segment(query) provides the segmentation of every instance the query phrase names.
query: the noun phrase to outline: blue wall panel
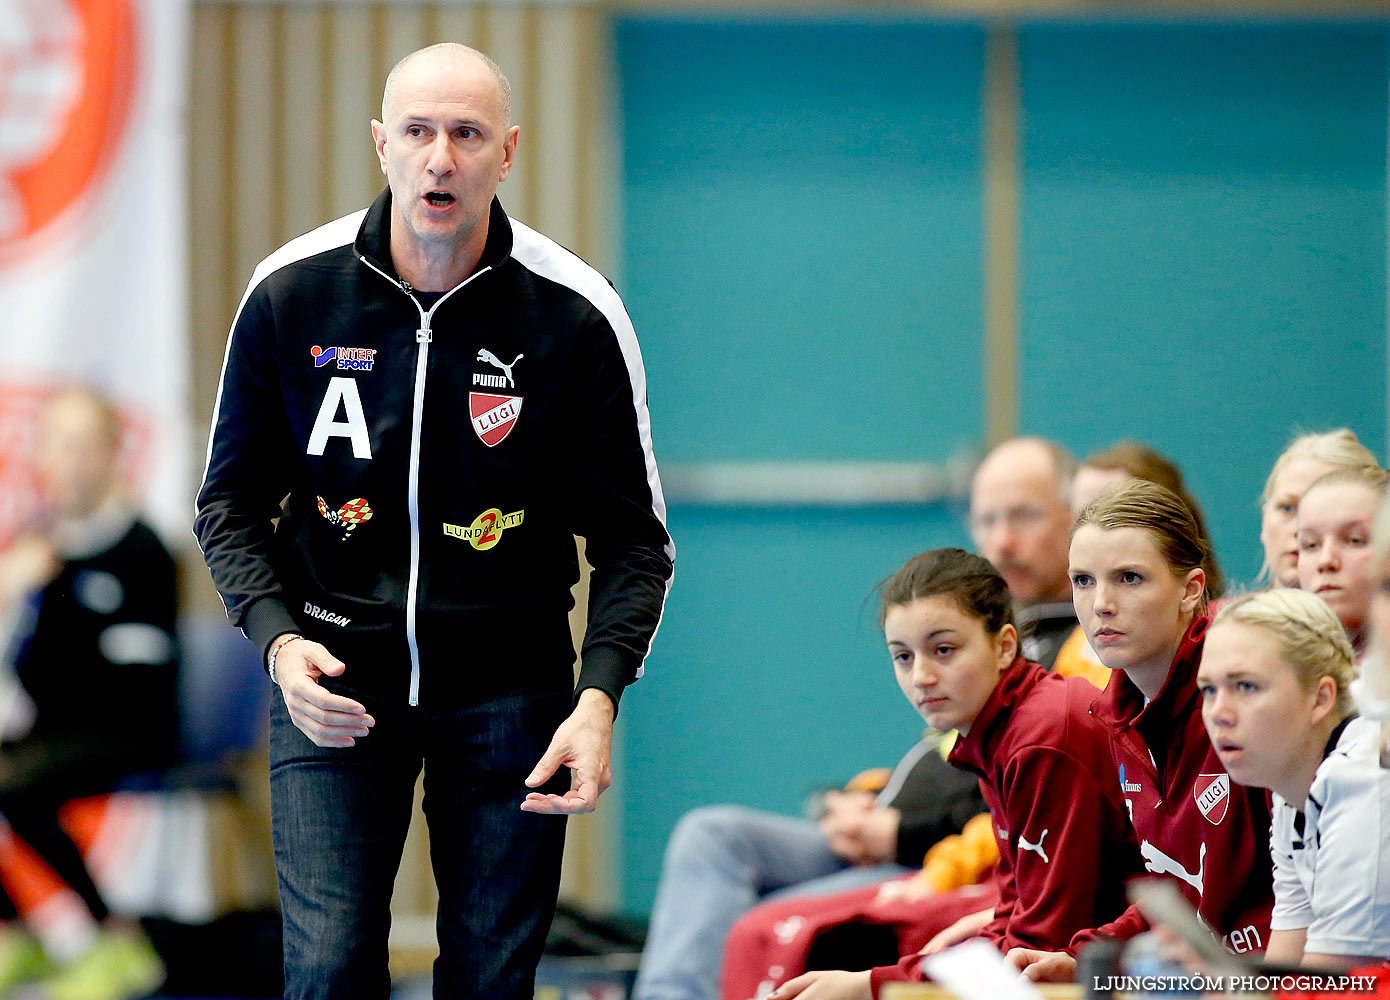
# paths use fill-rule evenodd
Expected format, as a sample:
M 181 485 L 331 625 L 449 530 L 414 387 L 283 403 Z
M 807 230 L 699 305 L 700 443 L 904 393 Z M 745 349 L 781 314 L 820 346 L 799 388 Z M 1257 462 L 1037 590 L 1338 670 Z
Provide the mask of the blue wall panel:
M 1273 459 L 1293 431 L 1350 424 L 1378 455 L 1385 450 L 1387 28 L 1383 25 L 1187 25 L 1034 26 L 1022 32 L 1024 129 L 1022 423 L 1029 431 L 1057 437 L 1081 453 L 1125 435 L 1147 441 L 1180 461 L 1206 513 L 1228 576 L 1249 582 L 1259 569 L 1257 496 Z
M 778 458 L 941 459 L 977 437 L 980 415 L 980 218 L 978 93 L 983 33 L 975 28 L 902 24 L 758 23 L 719 24 L 640 20 L 620 22 L 617 35 L 625 134 L 624 295 L 642 336 L 663 460 Z

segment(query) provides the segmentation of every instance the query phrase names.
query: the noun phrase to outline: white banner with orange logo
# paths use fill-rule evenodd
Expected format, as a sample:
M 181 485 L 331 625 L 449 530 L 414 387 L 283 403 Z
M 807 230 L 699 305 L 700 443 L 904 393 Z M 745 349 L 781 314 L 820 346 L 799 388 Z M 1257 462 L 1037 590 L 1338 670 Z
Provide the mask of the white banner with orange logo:
M 76 383 L 94 386 L 119 406 L 126 428 L 124 448 L 128 478 L 146 513 L 172 540 L 181 541 L 191 517 L 185 197 L 186 68 L 190 14 L 189 0 L 0 0 L 0 545 L 36 509 L 39 485 L 33 471 L 34 411 L 52 389 Z

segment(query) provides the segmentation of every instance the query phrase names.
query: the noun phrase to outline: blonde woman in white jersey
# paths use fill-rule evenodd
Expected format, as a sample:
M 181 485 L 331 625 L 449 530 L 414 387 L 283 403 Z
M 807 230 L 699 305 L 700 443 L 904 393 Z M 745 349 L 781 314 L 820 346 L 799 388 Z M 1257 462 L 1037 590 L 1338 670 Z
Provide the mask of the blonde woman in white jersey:
M 1219 757 L 1234 782 L 1272 789 L 1274 802 L 1270 840 L 1276 898 L 1266 959 L 1284 964 L 1348 968 L 1390 957 L 1390 772 L 1381 768 L 1377 756 L 1380 725 L 1356 716 L 1350 688 L 1355 672 L 1353 648 L 1337 616 L 1320 597 L 1300 590 L 1279 588 L 1239 598 L 1221 611 L 1210 631 L 1196 682 L 1203 697 L 1203 720 Z

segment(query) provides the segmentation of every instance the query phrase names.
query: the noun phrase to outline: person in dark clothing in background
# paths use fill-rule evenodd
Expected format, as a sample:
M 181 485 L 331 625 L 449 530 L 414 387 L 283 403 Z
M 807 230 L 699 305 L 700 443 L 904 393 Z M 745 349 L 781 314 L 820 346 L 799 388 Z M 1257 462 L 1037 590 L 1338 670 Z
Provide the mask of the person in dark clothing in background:
M 121 432 L 118 416 L 106 402 L 86 391 L 70 390 L 56 394 L 42 410 L 39 465 L 47 502 L 37 519 L 21 531 L 0 559 L 0 602 L 8 629 L 9 696 L 0 728 L 0 817 L 86 905 L 61 921 L 38 928 L 43 945 L 11 926 L 0 941 L 0 987 L 46 971 L 46 995 L 98 999 L 144 995 L 164 979 L 161 962 L 134 925 L 111 916 L 77 848 L 59 822 L 59 807 L 74 799 L 110 791 L 123 777 L 172 765 L 178 756 L 178 652 L 175 639 L 176 577 L 173 559 L 154 532 L 140 519 L 118 486 L 117 467 Z

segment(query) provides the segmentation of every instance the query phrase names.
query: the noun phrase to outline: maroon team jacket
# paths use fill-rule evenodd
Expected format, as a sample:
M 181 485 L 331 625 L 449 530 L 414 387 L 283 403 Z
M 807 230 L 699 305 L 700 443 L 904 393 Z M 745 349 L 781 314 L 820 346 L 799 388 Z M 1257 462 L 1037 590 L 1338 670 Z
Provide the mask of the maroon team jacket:
M 1111 731 L 1116 772 L 1148 872 L 1172 877 L 1209 927 L 1231 952 L 1261 951 L 1267 946 L 1273 897 L 1269 842 L 1270 808 L 1265 790 L 1235 785 L 1224 770 L 1204 728 L 1196 678 L 1209 619 L 1196 619 L 1180 644 L 1165 684 L 1150 704 L 1123 671 L 1115 670 L 1106 689 L 1095 701 L 1091 710 Z M 1076 934 L 1070 950 L 1098 935 L 1128 939 L 1149 926 L 1133 907 L 1114 922 Z
M 1062 951 L 1079 931 L 1117 917 L 1124 909 L 1124 882 L 1140 870 L 1139 855 L 1116 778 L 1108 728 L 1089 711 L 1097 690 L 1083 679 L 1056 675 L 1019 658 L 1003 675 L 967 734 L 959 739 L 948 758 L 953 765 L 980 776 L 981 789 L 991 814 L 1000 857 L 996 875 L 1000 896 L 993 921 L 979 934 L 1005 952 L 1014 947 Z M 876 996 L 882 982 L 920 979 L 920 956 L 913 955 L 894 965 L 871 970 L 871 984 Z

